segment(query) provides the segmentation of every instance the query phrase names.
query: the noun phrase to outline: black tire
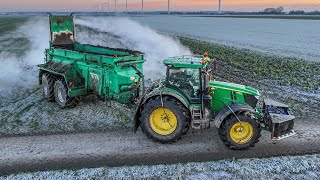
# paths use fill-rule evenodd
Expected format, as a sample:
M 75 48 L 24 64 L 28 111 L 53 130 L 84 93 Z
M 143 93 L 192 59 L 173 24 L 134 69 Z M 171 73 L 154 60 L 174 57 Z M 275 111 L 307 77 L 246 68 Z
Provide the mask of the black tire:
M 53 102 L 55 100 L 54 91 L 54 85 L 55 81 L 53 76 L 48 73 L 44 73 L 43 75 L 42 73 L 42 80 L 41 78 L 42 83 L 43 95 L 48 102 Z
M 57 80 L 54 85 L 54 92 L 55 100 L 61 109 L 62 108 L 71 108 L 77 106 L 79 99 L 75 97 L 69 97 L 68 94 L 68 89 L 64 80 L 60 79 L 61 80 Z
M 239 122 L 237 118 L 233 115 L 229 118 L 224 121 L 219 129 L 219 135 L 224 144 L 231 149 L 236 150 L 243 150 L 251 148 L 249 147 L 254 147 L 257 142 L 259 142 L 259 138 L 261 137 L 261 129 L 260 124 L 255 121 L 249 114 L 239 114 L 238 117 L 239 118 L 241 122 L 245 122 L 249 123 L 252 127 L 253 132 L 252 135 L 251 139 L 248 140 L 244 143 L 240 143 L 236 142 L 231 138 L 230 131 L 233 125 L 234 125 Z
M 165 143 L 171 143 L 176 141 L 181 138 L 182 134 L 183 136 L 189 128 L 190 121 L 190 117 L 188 111 L 180 102 L 173 98 L 167 97 L 163 97 L 163 107 L 159 96 L 157 98 L 147 101 L 143 106 L 141 112 L 140 123 L 142 130 L 146 135 L 148 138 L 156 142 Z M 160 108 L 165 108 L 169 110 L 176 116 L 177 124 L 175 130 L 171 133 L 167 135 L 162 135 L 156 132 L 151 126 L 150 121 L 150 117 L 153 112 Z

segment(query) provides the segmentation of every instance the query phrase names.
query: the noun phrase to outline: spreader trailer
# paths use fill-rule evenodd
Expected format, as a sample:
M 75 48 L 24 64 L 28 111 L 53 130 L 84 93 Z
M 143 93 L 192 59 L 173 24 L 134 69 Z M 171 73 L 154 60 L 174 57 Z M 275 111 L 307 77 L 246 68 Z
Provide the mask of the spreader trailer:
M 262 99 L 258 90 L 247 86 L 232 83 L 210 80 L 210 73 L 213 69 L 203 60 L 203 56 L 183 56 L 169 58 L 163 61 L 166 68 L 166 77 L 155 82 L 146 88 L 144 82 L 144 75 L 142 66 L 145 61 L 143 52 L 124 49 L 116 49 L 98 46 L 84 45 L 75 41 L 73 16 L 50 16 L 50 27 L 51 37 L 50 46 L 45 52 L 45 63 L 39 66 L 39 82 L 42 86 L 44 97 L 49 101 L 54 101 L 62 108 L 68 108 L 76 106 L 83 96 L 90 94 L 95 94 L 100 98 L 108 102 L 115 101 L 125 104 L 135 109 L 134 126 L 135 131 L 140 127 L 147 137 L 157 142 L 170 143 L 177 141 L 191 129 L 196 130 L 209 129 L 211 125 L 217 128 L 221 139 L 225 145 L 232 149 L 239 150 L 246 149 L 253 146 L 257 143 L 263 129 L 271 132 L 271 140 L 280 140 L 295 134 L 293 129 L 295 117 L 289 113 L 289 109 L 287 105 L 268 99 Z

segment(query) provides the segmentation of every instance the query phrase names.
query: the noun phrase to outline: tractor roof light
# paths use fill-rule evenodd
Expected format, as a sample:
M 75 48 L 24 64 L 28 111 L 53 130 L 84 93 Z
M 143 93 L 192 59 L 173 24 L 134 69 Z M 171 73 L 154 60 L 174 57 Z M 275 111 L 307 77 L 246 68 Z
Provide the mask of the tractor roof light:
M 134 57 L 138 57 L 142 54 L 139 53 L 135 53 Z

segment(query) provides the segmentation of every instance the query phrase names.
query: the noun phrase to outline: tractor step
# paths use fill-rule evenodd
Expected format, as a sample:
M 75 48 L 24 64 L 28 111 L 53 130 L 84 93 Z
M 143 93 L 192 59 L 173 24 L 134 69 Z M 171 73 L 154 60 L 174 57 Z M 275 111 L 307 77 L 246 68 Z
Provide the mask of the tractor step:
M 202 113 L 201 112 L 200 107 L 192 107 L 192 111 L 191 109 L 192 115 L 192 120 L 191 125 L 192 129 L 196 130 L 200 130 L 205 129 L 209 127 L 208 122 L 202 117 Z

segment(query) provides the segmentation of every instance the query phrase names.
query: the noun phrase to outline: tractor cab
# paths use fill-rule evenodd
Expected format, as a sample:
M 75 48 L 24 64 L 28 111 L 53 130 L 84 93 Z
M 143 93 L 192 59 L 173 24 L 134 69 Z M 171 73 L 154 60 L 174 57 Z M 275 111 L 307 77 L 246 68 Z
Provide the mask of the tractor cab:
M 182 94 L 188 101 L 191 118 L 191 127 L 194 129 L 206 129 L 210 127 L 210 121 L 212 117 L 212 99 L 210 95 L 211 90 L 210 87 L 210 81 L 209 83 L 210 76 L 208 72 L 211 70 L 203 60 L 204 56 L 182 56 L 180 57 L 174 57 L 164 60 L 164 64 L 167 66 L 166 87 L 173 89 Z
M 203 56 L 182 56 L 180 57 L 174 57 L 164 60 L 164 63 L 167 67 L 166 85 L 172 88 L 175 88 L 179 90 L 189 99 L 191 103 L 202 103 L 200 102 L 202 95 L 202 93 L 205 88 L 206 80 L 208 81 L 209 77 L 207 73 L 205 73 L 205 69 L 206 65 L 202 63 Z

